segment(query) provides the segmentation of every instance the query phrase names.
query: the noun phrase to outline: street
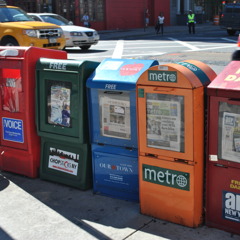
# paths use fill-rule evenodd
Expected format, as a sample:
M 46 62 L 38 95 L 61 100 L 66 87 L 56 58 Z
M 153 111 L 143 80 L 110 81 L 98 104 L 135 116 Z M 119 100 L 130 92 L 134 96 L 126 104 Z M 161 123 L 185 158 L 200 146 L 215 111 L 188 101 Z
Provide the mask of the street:
M 148 59 L 153 59 L 158 60 L 160 64 L 183 61 L 183 60 L 190 59 L 198 60 L 208 64 L 218 73 L 230 62 L 232 53 L 235 51 L 237 44 L 237 35 L 233 36 L 228 36 L 226 32 L 220 28 L 216 27 L 214 31 L 200 32 L 194 35 L 190 35 L 183 31 L 173 32 L 167 33 L 162 36 L 154 33 L 153 29 L 148 29 L 149 34 L 137 35 L 138 36 L 131 35 L 122 39 L 116 39 L 117 37 L 112 33 L 110 37 L 106 38 L 105 34 L 100 33 L 101 39 L 97 45 L 93 45 L 88 51 L 82 51 L 78 48 L 67 48 L 68 58 L 80 60 L 101 61 L 106 58 L 125 58 Z

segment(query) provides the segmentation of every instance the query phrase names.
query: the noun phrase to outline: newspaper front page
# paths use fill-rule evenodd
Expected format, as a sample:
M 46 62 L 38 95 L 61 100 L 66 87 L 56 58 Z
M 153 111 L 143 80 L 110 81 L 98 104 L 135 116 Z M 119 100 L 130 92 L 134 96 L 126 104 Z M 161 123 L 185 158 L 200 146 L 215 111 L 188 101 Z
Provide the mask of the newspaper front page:
M 222 128 L 222 137 L 221 141 L 222 145 L 222 157 L 223 159 L 231 161 L 240 163 L 240 114 L 225 112 L 223 113 Z
M 60 125 L 66 127 L 70 127 L 70 105 L 71 89 L 64 86 L 58 85 L 52 85 L 50 89 L 50 95 L 48 98 L 49 113 L 48 116 L 48 123 L 53 124 Z
M 177 101 L 167 101 L 147 99 L 147 143 L 148 147 L 151 147 L 163 149 L 175 151 L 180 151 L 181 127 L 181 104 Z
M 126 100 L 113 98 L 107 96 L 103 96 L 100 98 L 101 112 L 101 123 L 102 135 L 105 136 L 118 138 L 125 139 L 130 139 L 131 137 L 130 115 L 130 100 Z

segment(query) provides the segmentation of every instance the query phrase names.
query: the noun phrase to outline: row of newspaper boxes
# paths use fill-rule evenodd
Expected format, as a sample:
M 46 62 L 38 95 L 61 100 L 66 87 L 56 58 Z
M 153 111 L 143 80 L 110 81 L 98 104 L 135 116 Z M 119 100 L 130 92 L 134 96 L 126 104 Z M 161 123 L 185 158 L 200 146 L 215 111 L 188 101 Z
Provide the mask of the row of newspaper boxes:
M 177 63 L 161 64 L 154 60 L 120 59 L 106 59 L 101 62 L 67 60 L 67 54 L 62 51 L 40 49 L 32 47 L 26 48 L 2 48 L 0 50 L 0 88 L 1 92 L 0 103 L 1 124 L 0 153 L 0 169 L 35 178 L 40 172 L 40 178 L 68 185 L 84 190 L 93 187 L 93 192 L 130 201 L 140 201 L 140 211 L 144 214 L 187 226 L 194 227 L 199 226 L 203 220 L 204 199 L 206 201 L 206 225 L 240 234 L 240 97 L 239 93 L 240 65 L 238 61 L 233 61 L 218 75 L 207 65 L 199 61 L 189 60 Z

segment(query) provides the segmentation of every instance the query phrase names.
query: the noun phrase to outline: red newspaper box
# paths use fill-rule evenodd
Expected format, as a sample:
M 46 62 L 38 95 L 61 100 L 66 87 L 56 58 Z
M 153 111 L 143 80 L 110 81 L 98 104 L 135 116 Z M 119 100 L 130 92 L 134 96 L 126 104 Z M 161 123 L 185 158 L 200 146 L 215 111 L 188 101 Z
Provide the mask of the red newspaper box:
M 40 139 L 37 135 L 35 123 L 35 66 L 38 59 L 42 57 L 58 59 L 66 59 L 67 55 L 65 51 L 52 50 L 33 47 L 0 47 L 0 119 L 1 123 L 0 134 L 0 169 L 3 170 L 20 174 L 33 178 L 38 177 L 38 170 L 40 163 Z
M 232 61 L 212 82 L 207 89 L 207 93 L 209 98 L 208 117 L 208 152 L 207 167 L 206 190 L 206 225 L 228 231 L 233 233 L 240 234 L 240 87 L 239 83 L 240 79 L 240 61 Z

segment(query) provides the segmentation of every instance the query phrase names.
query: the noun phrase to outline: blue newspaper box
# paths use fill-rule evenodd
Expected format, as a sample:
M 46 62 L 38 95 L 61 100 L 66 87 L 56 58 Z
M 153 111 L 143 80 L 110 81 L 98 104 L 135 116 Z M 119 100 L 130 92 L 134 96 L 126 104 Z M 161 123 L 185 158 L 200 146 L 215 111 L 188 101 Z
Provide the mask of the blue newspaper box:
M 136 110 L 136 82 L 143 72 L 154 65 L 158 65 L 158 61 L 150 60 L 122 59 L 105 59 L 95 70 L 95 72 L 87 79 L 87 87 L 89 118 L 90 133 L 92 149 L 93 173 L 93 191 L 100 194 L 121 199 L 133 201 L 139 201 L 138 166 L 138 150 Z

